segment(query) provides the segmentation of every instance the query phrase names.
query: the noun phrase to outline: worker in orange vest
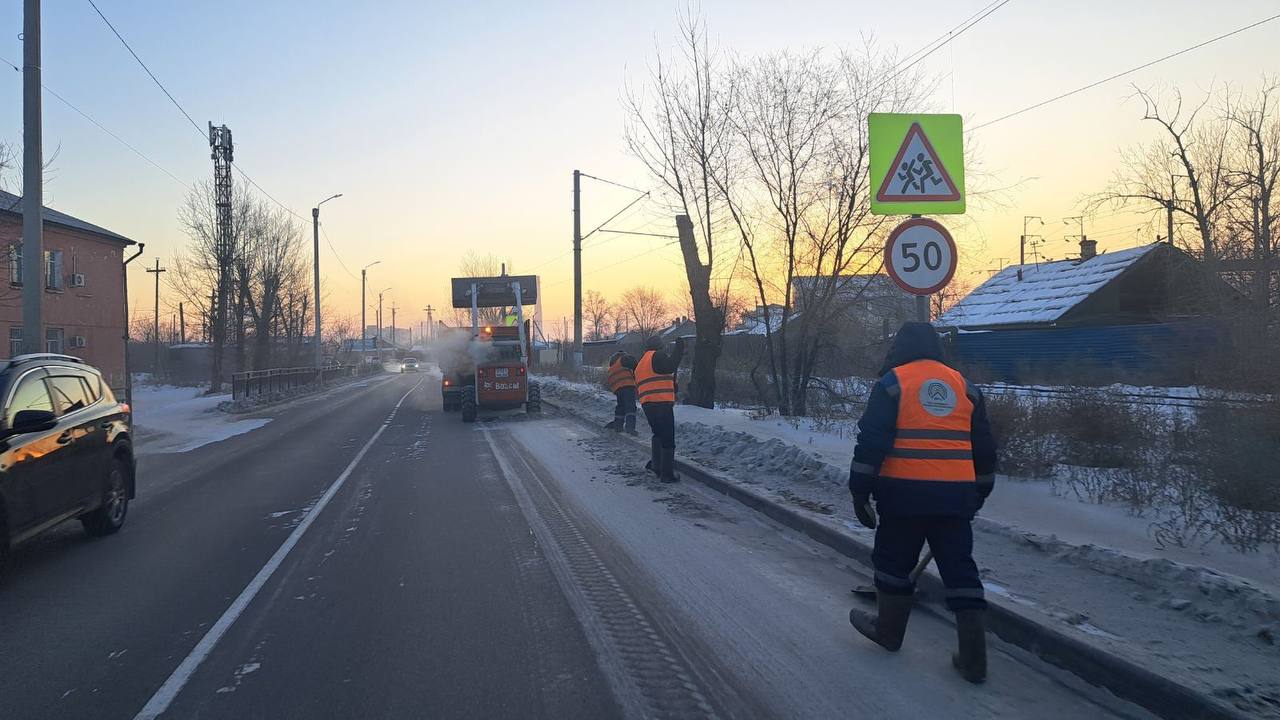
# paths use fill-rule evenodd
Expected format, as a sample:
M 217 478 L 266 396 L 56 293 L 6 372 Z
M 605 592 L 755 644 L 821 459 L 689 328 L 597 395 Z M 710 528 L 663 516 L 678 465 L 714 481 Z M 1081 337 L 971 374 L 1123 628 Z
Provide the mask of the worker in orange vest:
M 982 583 L 972 553 L 972 519 L 993 488 L 997 454 L 982 394 L 958 372 L 942 362 L 942 348 L 936 332 L 929 323 L 906 323 L 897 333 L 882 376 L 872 389 L 859 429 L 849 480 L 856 516 L 863 525 L 876 531 L 872 559 L 879 612 L 874 616 L 856 608 L 850 611 L 849 620 L 859 632 L 892 652 L 900 649 L 914 600 L 914 583 L 911 573 L 927 540 L 946 590 L 946 606 L 955 613 L 959 649 L 952 659 L 954 667 L 970 682 L 984 682 L 987 670 L 984 620 L 986 605 Z
M 634 370 L 636 362 L 634 357 L 622 351 L 618 351 L 610 358 L 606 376 L 606 383 L 616 400 L 614 420 L 606 425 L 606 429 L 636 435 L 636 382 Z
M 676 338 L 674 351 L 669 354 L 663 351 L 664 344 L 661 337 L 653 336 L 646 341 L 645 350 L 634 366 L 638 398 L 652 432 L 651 445 L 651 458 L 645 467 L 658 475 L 661 482 L 672 483 L 681 480 L 674 467 L 675 435 L 674 406 L 677 398 L 676 373 L 682 360 L 685 347 L 684 337 Z M 626 367 L 628 360 L 624 359 L 622 365 Z

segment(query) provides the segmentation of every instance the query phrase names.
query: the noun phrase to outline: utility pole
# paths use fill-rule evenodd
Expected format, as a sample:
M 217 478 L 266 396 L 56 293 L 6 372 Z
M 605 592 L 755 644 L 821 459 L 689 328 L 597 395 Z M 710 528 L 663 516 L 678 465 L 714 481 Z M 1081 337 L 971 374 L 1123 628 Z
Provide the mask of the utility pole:
M 396 347 L 396 342 L 397 338 L 396 335 L 397 331 L 396 324 L 396 317 L 397 309 L 394 299 L 393 301 L 391 311 L 392 315 L 391 336 L 391 343 L 393 347 Z
M 321 367 L 322 361 L 321 338 L 321 308 L 319 262 L 319 209 L 324 203 L 343 196 L 341 192 L 320 201 L 312 210 L 313 224 L 313 278 L 314 300 L 314 365 L 317 369 Z
M 427 343 L 434 339 L 435 333 L 434 322 L 433 317 L 434 307 L 429 304 L 425 309 L 428 316 L 427 325 L 427 334 L 424 339 Z
M 160 266 L 160 260 L 157 256 L 155 260 L 155 265 L 154 269 L 146 268 L 146 272 L 155 275 L 154 311 L 153 332 L 153 340 L 154 344 L 153 355 L 153 373 L 158 374 L 160 369 L 160 346 L 159 323 L 159 300 L 160 274 L 168 270 Z
M 366 312 L 367 308 L 366 297 L 366 291 L 367 269 L 372 266 L 380 263 L 380 261 L 376 260 L 361 268 L 361 345 L 362 361 L 367 360 L 367 331 Z
M 581 193 L 580 184 L 581 174 L 579 170 L 573 170 L 573 244 L 574 266 L 574 334 L 572 354 L 573 366 L 578 368 L 581 364 L 582 352 L 582 279 L 581 254 Z
M 1170 180 L 1170 194 L 1169 198 L 1166 202 L 1167 226 L 1167 243 L 1171 245 L 1174 243 L 1173 237 L 1174 229 L 1174 211 L 1176 194 L 1175 175 L 1171 175 Z
M 1028 236 L 1028 225 L 1031 220 L 1036 220 L 1043 226 L 1043 220 L 1038 216 L 1024 216 L 1024 229 L 1023 233 L 1020 237 L 1020 245 L 1019 266 L 1016 276 L 1018 281 L 1023 281 L 1023 266 L 1025 266 L 1025 250 L 1027 241 L 1032 238 L 1042 238 L 1038 235 L 1032 236 Z
M 40 342 L 44 334 L 42 315 L 44 283 L 42 172 L 43 168 L 42 145 L 41 24 L 41 0 L 24 0 L 23 69 L 23 137 L 24 141 L 23 192 L 23 259 L 21 273 L 23 284 L 22 294 L 23 348 L 25 352 L 41 352 Z
M 213 352 L 210 389 L 215 393 L 221 389 L 223 362 L 227 327 L 227 306 L 231 280 L 230 274 L 235 252 L 232 222 L 232 182 L 231 165 L 233 161 L 233 143 L 231 131 L 224 125 L 216 127 L 209 122 L 209 139 L 214 167 L 214 182 L 216 217 L 216 248 L 215 253 L 218 264 L 218 272 L 215 301 L 211 303 L 210 318 Z
M 186 339 L 185 330 L 185 323 L 184 306 L 181 301 L 179 304 L 179 320 L 180 336 L 179 343 L 185 343 Z

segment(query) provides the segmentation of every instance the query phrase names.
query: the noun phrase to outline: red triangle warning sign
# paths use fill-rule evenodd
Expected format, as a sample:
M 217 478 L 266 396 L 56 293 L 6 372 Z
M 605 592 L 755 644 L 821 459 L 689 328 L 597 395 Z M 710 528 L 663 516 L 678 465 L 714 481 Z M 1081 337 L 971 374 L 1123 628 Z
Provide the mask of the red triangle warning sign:
M 919 123 L 912 123 L 887 174 L 878 187 L 875 199 L 879 202 L 952 201 L 960 200 L 960 194 Z

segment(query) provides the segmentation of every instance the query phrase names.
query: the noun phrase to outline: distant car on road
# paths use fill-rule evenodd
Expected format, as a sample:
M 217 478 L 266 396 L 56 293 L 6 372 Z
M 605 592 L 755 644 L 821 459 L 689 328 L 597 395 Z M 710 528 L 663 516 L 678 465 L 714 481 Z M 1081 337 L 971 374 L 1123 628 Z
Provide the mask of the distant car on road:
M 402 360 L 401 372 L 418 372 L 420 371 L 418 359 L 414 357 L 407 357 Z
M 3 402 L 0 420 L 0 572 L 13 546 L 74 517 L 80 520 L 87 534 L 101 536 L 116 533 L 124 524 L 130 500 L 135 496 L 135 462 L 132 445 L 131 408 L 115 398 L 98 370 L 73 357 L 53 354 L 33 354 L 0 361 L 0 398 Z

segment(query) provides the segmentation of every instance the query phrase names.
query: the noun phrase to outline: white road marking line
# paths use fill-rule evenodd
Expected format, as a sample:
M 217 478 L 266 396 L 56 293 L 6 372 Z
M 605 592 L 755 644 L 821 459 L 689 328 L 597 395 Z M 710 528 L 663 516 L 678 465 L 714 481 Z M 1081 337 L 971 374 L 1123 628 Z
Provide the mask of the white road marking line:
M 153 720 L 165 712 L 198 668 L 282 563 L 316 518 L 324 509 L 379 437 L 389 426 L 403 403 L 424 381 L 420 381 L 402 396 L 384 422 L 366 443 L 266 563 L 140 711 L 133 720 Z

